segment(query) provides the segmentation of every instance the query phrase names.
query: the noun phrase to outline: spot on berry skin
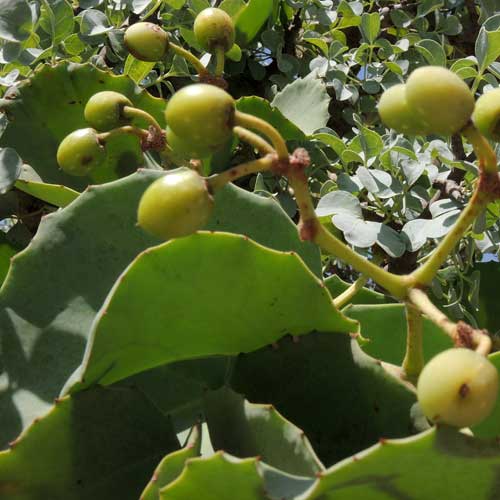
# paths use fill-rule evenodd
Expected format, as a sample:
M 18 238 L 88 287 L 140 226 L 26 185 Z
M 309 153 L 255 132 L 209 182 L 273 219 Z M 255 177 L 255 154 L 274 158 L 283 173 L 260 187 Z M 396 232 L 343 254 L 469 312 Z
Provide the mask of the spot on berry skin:
M 458 391 L 461 398 L 464 399 L 466 398 L 470 391 L 470 390 L 469 386 L 465 383 L 460 386 L 459 391 Z
M 81 163 L 83 166 L 87 165 L 93 161 L 93 158 L 90 156 L 86 156 L 82 157 Z

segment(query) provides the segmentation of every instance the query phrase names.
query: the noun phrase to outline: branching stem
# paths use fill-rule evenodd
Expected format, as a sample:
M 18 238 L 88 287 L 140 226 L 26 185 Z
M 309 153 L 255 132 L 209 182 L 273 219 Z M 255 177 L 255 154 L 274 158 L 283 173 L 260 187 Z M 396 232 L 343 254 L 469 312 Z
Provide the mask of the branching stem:
M 170 49 L 190 63 L 195 69 L 199 76 L 208 73 L 205 67 L 197 57 L 189 51 L 178 45 L 174 43 L 170 42 L 169 45 L 169 49 Z
M 145 111 L 141 109 L 134 107 L 129 106 L 125 106 L 122 111 L 123 116 L 130 119 L 137 118 L 142 119 L 157 129 L 161 131 L 162 129 L 160 125 L 156 119 L 152 115 Z
M 474 347 L 477 352 L 486 355 L 490 352 L 492 345 L 491 338 L 481 330 L 474 329 L 463 322 L 455 323 L 451 320 L 433 304 L 424 291 L 418 288 L 413 288 L 408 291 L 408 297 L 409 301 L 447 334 L 457 346 Z
M 206 180 L 210 190 L 214 192 L 230 182 L 247 175 L 263 171 L 268 170 L 272 167 L 275 160 L 275 156 L 267 155 L 262 158 L 241 164 L 225 171 L 210 177 Z
M 112 137 L 120 135 L 134 135 L 142 139 L 146 139 L 149 135 L 148 131 L 145 130 L 138 127 L 128 125 L 113 129 L 109 131 L 98 134 L 99 141 L 104 142 L 108 140 Z
M 288 162 L 289 154 L 285 141 L 279 132 L 271 125 L 262 119 L 252 115 L 238 111 L 235 112 L 235 124 L 243 127 L 253 129 L 259 131 L 270 139 L 278 155 L 279 160 L 282 161 Z
M 421 311 L 412 304 L 407 302 L 405 305 L 407 324 L 407 332 L 406 351 L 402 366 L 408 380 L 415 384 L 424 366 L 423 343 L 423 319 Z
M 233 128 L 233 132 L 242 140 L 253 146 L 254 148 L 258 150 L 261 155 L 271 154 L 275 152 L 272 146 L 266 141 L 258 135 L 243 127 L 237 126 Z

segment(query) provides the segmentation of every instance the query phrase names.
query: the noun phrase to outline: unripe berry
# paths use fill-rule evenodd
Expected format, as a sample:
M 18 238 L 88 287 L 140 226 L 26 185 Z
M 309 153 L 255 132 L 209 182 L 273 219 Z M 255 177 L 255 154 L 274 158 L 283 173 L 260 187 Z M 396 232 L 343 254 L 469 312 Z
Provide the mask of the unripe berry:
M 384 92 L 381 97 L 378 106 L 378 112 L 383 123 L 387 126 L 399 132 L 414 135 L 422 134 L 425 130 L 425 126 L 408 104 L 406 96 L 406 86 L 403 84 L 398 84 L 391 87 Z
M 174 94 L 167 105 L 165 113 L 167 123 L 180 140 L 194 144 L 199 148 L 206 148 L 210 149 L 219 147 L 227 141 L 231 135 L 234 126 L 235 104 L 234 99 L 224 90 L 209 84 L 193 84 L 183 88 Z
M 213 209 L 214 201 L 208 190 L 206 182 L 199 174 L 192 170 L 185 170 L 170 171 L 150 185 L 141 198 L 138 209 L 138 222 L 141 227 L 150 233 L 165 240 L 189 235 L 202 228 L 208 220 Z
M 443 67 L 437 66 L 426 66 L 417 69 L 411 73 L 406 84 L 406 97 L 409 105 L 426 127 L 425 134 L 435 134 L 450 135 L 459 131 L 467 124 L 474 109 L 474 98 L 466 83 L 461 78 L 451 71 Z
M 161 27 L 155 24 L 147 22 L 139 22 L 129 27 L 126 31 L 124 37 L 124 42 L 129 52 L 138 60 L 150 62 L 156 62 L 162 60 L 169 48 L 169 40 L 168 33 L 164 31 Z
M 498 392 L 498 373 L 494 365 L 486 358 L 477 352 L 463 348 L 454 348 L 442 352 L 430 360 L 424 368 L 419 377 L 417 389 L 418 400 L 423 411 L 430 420 L 439 423 L 444 423 L 458 427 L 468 427 L 477 424 L 487 417 L 492 411 L 496 401 Z
M 205 158 L 211 155 L 214 151 L 206 147 L 202 147 L 198 144 L 190 140 L 188 141 L 184 141 L 180 138 L 175 133 L 171 128 L 167 126 L 166 131 L 166 135 L 167 143 L 178 156 L 189 159 L 198 159 Z
M 131 102 L 125 95 L 112 91 L 103 91 L 95 94 L 90 98 L 85 107 L 84 112 L 85 119 L 91 126 L 100 131 L 107 131 L 128 123 L 130 120 L 126 119 L 122 114 L 124 106 L 132 106 Z
M 226 12 L 221 9 L 215 8 L 207 8 L 200 12 L 197 16 L 194 22 L 194 33 L 198 42 L 207 52 L 214 53 L 217 48 L 221 48 L 226 52 L 233 46 L 235 38 L 235 33 L 234 24 L 231 18 Z
M 476 127 L 484 136 L 497 142 L 500 142 L 500 88 L 496 88 L 484 94 L 477 100 L 472 119 Z
M 71 175 L 80 176 L 88 175 L 90 171 L 102 164 L 106 158 L 105 148 L 99 142 L 97 132 L 91 128 L 87 128 L 77 130 L 66 136 L 60 144 L 57 153 L 57 162 L 62 170 Z

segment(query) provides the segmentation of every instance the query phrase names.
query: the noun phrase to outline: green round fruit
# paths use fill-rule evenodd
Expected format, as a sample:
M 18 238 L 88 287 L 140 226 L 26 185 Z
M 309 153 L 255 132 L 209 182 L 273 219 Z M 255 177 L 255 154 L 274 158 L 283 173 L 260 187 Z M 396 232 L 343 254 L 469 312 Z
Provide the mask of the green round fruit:
M 235 33 L 234 24 L 230 16 L 223 10 L 216 8 L 207 8 L 200 12 L 197 16 L 194 22 L 194 33 L 198 42 L 207 52 L 214 53 L 218 48 L 222 48 L 226 53 L 233 46 L 235 39 Z
M 451 71 L 443 67 L 437 66 L 425 66 L 417 69 L 411 73 L 406 84 L 406 96 L 408 104 L 425 126 L 425 134 L 435 134 L 450 135 L 459 131 L 467 124 L 474 109 L 474 98 L 466 83 L 461 78 Z
M 138 222 L 141 227 L 150 233 L 165 240 L 190 235 L 204 226 L 210 217 L 214 203 L 213 199 L 208 191 L 206 182 L 199 174 L 192 170 L 185 169 L 169 172 L 149 186 L 141 198 L 138 209 Z
M 150 62 L 156 62 L 162 60 L 169 48 L 169 40 L 168 33 L 164 31 L 161 27 L 155 24 L 147 22 L 139 22 L 131 26 L 125 31 L 124 42 L 129 52 L 138 60 Z
M 196 142 L 188 141 L 184 141 L 180 138 L 175 133 L 171 128 L 167 126 L 166 131 L 166 135 L 167 143 L 178 156 L 189 159 L 198 159 L 205 158 L 211 155 L 214 151 L 206 147 L 200 147 Z
M 474 124 L 479 131 L 486 137 L 497 142 L 500 142 L 500 88 L 496 88 L 484 94 L 477 100 L 472 118 Z
M 94 128 L 100 131 L 107 131 L 128 123 L 130 121 L 122 115 L 124 106 L 133 106 L 130 100 L 122 94 L 112 91 L 103 91 L 95 94 L 90 98 L 85 107 L 84 112 L 85 120 Z
M 487 417 L 494 408 L 498 393 L 498 373 L 495 367 L 487 358 L 476 352 L 465 348 L 454 348 L 442 352 L 430 360 L 424 368 L 419 377 L 417 389 L 418 400 L 425 415 L 432 421 L 438 423 L 443 423 L 461 428 L 476 425 Z
M 378 106 L 378 112 L 383 123 L 388 127 L 405 134 L 417 135 L 422 134 L 425 130 L 425 126 L 408 104 L 406 97 L 406 86 L 403 84 L 398 84 L 391 87 L 384 92 L 381 97 Z
M 174 94 L 167 105 L 165 113 L 167 123 L 180 140 L 193 144 L 202 149 L 215 149 L 225 143 L 231 135 L 234 124 L 235 106 L 234 99 L 224 90 L 209 84 L 193 84 L 183 88 Z
M 92 170 L 105 162 L 106 156 L 105 148 L 99 142 L 97 131 L 91 128 L 86 128 L 77 130 L 66 136 L 60 144 L 57 153 L 57 162 L 62 170 L 69 174 L 77 176 L 84 176 L 89 174 Z

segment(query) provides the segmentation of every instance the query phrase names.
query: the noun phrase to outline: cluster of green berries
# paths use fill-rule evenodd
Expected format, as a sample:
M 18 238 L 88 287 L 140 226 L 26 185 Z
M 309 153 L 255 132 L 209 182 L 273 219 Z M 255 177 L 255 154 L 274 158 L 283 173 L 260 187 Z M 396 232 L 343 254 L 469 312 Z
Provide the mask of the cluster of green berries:
M 406 84 L 398 84 L 391 87 L 382 94 L 378 107 L 379 114 L 383 123 L 396 131 L 413 135 L 427 135 L 431 134 L 450 135 L 458 132 L 466 126 L 471 119 L 480 132 L 489 139 L 500 141 L 500 89 L 496 89 L 483 95 L 475 102 L 473 94 L 463 80 L 453 72 L 443 67 L 435 66 L 426 66 L 417 69 L 410 74 Z
M 425 415 L 432 421 L 436 423 L 442 423 L 461 428 L 468 427 L 478 424 L 491 414 L 497 400 L 499 385 L 497 368 L 485 357 L 474 351 L 463 348 L 455 348 L 441 352 L 427 363 L 420 375 L 417 387 L 417 394 L 420 405 Z
M 216 8 L 207 8 L 200 12 L 195 19 L 193 28 L 196 39 L 200 46 L 209 53 L 214 53 L 219 50 L 226 52 L 233 46 L 235 38 L 235 29 L 231 17 L 223 10 Z M 169 34 L 158 25 L 148 22 L 139 22 L 129 27 L 125 33 L 124 42 L 129 52 L 136 58 L 143 61 L 154 62 L 162 60 L 169 50 Z
M 61 169 L 70 175 L 81 176 L 88 175 L 92 170 L 105 163 L 106 159 L 106 152 L 104 143 L 99 139 L 99 132 L 110 130 L 126 124 L 130 121 L 124 114 L 124 107 L 132 107 L 131 101 L 125 96 L 119 93 L 111 91 L 103 91 L 92 96 L 87 103 L 84 110 L 85 119 L 91 127 L 77 130 L 66 136 L 60 144 L 57 153 L 57 161 Z
M 206 84 L 192 84 L 178 91 L 169 101 L 165 111 L 167 126 L 167 142 L 174 152 L 193 158 L 203 158 L 219 148 L 231 138 L 235 117 L 235 101 L 229 94 L 220 88 Z M 138 224 L 149 232 L 163 239 L 167 239 L 189 235 L 205 225 L 213 208 L 213 199 L 207 187 L 206 180 L 193 170 L 172 171 L 156 181 L 146 190 L 141 199 L 138 210 Z

